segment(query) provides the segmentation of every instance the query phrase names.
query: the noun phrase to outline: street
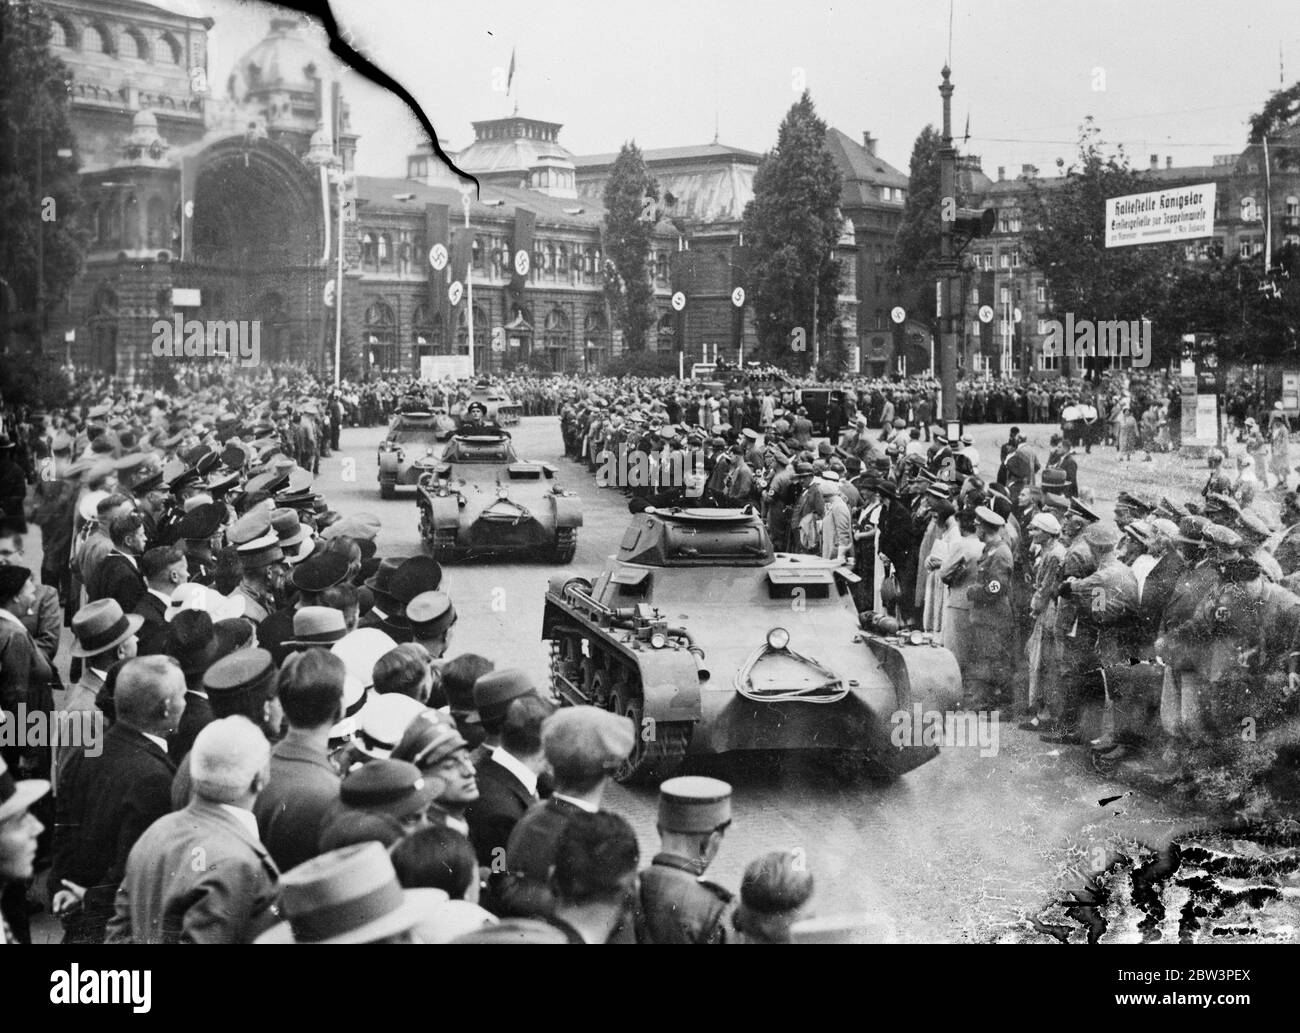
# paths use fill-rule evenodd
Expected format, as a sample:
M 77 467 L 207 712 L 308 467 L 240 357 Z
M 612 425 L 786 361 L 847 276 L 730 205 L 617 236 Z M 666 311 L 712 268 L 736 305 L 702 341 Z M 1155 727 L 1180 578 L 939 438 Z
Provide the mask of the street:
M 1008 722 L 1000 724 L 995 756 L 975 745 L 950 749 L 892 785 L 845 785 L 803 757 L 771 754 L 713 759 L 687 769 L 728 779 L 735 785 L 735 820 L 708 877 L 734 890 L 748 861 L 768 850 L 787 848 L 804 850 L 817 887 L 814 902 L 819 913 L 865 911 L 887 916 L 903 943 L 1038 939 L 1023 919 L 1136 843 L 1157 849 L 1178 833 L 1203 824 L 1195 814 L 1181 815 L 1090 770 L 1083 748 L 1050 746 Z M 539 637 L 545 585 L 554 568 L 541 561 L 479 563 L 448 567 L 444 581 L 459 614 L 448 655 L 476 651 L 502 666 L 520 666 L 544 685 L 548 670 L 547 651 Z M 412 488 L 389 502 L 379 498 L 375 449 L 385 433 L 378 427 L 344 430 L 341 453 L 322 461 L 316 488 L 343 514 L 369 511 L 382 520 L 379 555 L 406 556 L 419 550 L 418 513 Z M 586 469 L 564 458 L 557 417 L 529 417 L 514 432 L 519 455 L 559 466 L 558 482 L 580 494 L 585 508 L 573 573 L 595 574 L 614 552 L 629 516 L 625 497 L 613 489 L 598 489 Z M 613 787 L 606 804 L 632 821 L 645 862 L 657 851 L 654 790 Z M 1006 428 L 991 425 L 971 429 L 986 463 L 992 461 Z M 1046 438 L 1048 428 L 1033 427 L 1030 436 Z M 355 459 L 355 476 L 342 476 Z

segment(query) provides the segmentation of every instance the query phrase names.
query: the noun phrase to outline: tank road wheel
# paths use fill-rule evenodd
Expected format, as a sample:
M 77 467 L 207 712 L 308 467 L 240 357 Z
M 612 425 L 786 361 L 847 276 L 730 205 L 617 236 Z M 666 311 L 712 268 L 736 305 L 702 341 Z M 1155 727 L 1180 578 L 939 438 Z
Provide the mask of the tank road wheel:
M 629 681 L 629 675 L 621 674 L 611 693 L 608 709 L 617 714 L 628 718 L 633 724 L 635 738 L 632 752 L 613 777 L 621 784 L 655 785 L 676 773 L 683 764 L 691 727 L 689 723 L 660 722 L 650 726 L 645 723 L 643 698 L 638 682 Z
M 380 478 L 380 494 L 382 499 L 392 499 L 396 497 L 396 481 L 392 478 Z
M 577 530 L 572 528 L 557 529 L 555 543 L 553 547 L 553 561 L 558 564 L 569 564 L 573 559 L 576 552 L 576 546 Z
M 587 694 L 592 705 L 608 708 L 609 704 L 610 680 L 608 671 L 596 666 L 592 671 L 588 684 L 589 688 Z

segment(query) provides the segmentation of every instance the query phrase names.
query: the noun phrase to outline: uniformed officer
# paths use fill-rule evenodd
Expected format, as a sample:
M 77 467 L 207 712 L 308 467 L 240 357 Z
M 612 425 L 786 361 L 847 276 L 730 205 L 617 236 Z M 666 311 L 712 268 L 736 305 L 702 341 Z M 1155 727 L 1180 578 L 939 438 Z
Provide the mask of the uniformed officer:
M 245 616 L 255 623 L 260 623 L 276 610 L 277 569 L 283 565 L 283 555 L 274 532 L 268 533 L 236 547 L 242 570 L 241 581 L 230 594 L 231 598 L 241 594 L 246 600 Z
M 225 513 L 225 506 L 214 503 L 198 506 L 186 513 L 178 526 L 177 535 L 182 540 L 186 555 L 189 581 L 208 586 L 212 584 L 215 565 L 214 542 L 219 542 L 222 520 Z
M 669 779 L 660 785 L 658 824 L 662 848 L 640 876 L 640 899 L 643 921 L 643 941 L 654 943 L 727 943 L 727 917 L 732 907 L 733 895 L 722 887 L 701 878 L 717 854 L 731 819 L 731 786 L 723 781 L 709 777 L 686 776 Z
M 1014 661 L 1012 650 L 1015 628 L 1010 599 L 1013 559 L 1011 551 L 1003 537 L 1004 519 L 986 506 L 980 506 L 975 509 L 978 538 L 984 545 L 972 583 L 967 591 L 971 604 L 970 622 L 972 635 L 971 661 L 963 672 L 964 691 L 973 709 L 983 709 L 1008 700 Z

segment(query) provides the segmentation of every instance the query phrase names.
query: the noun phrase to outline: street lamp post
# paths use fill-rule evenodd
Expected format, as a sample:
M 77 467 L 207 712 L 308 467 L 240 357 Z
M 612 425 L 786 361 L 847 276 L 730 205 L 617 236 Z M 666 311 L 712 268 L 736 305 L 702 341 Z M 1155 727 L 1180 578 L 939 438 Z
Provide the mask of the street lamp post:
M 937 264 L 941 285 L 939 320 L 941 344 L 941 366 L 940 371 L 942 414 L 945 422 L 957 419 L 956 378 L 957 338 L 953 298 L 954 280 L 959 291 L 958 266 L 954 249 L 953 222 L 956 212 L 956 151 L 953 145 L 951 125 L 951 99 L 954 88 L 950 81 L 950 70 L 946 64 L 941 73 L 943 81 L 939 88 L 942 97 L 943 119 L 942 147 L 939 152 L 940 174 L 940 203 L 946 210 L 941 211 L 940 259 Z

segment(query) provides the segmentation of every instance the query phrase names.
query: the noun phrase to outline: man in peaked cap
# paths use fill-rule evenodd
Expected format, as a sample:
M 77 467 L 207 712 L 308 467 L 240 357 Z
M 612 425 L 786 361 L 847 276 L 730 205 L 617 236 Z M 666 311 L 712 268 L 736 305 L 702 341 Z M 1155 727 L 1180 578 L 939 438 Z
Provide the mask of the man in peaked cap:
M 388 560 L 382 562 L 374 577 L 367 584 L 375 593 L 375 604 L 359 626 L 378 627 L 400 643 L 412 641 L 411 625 L 405 611 L 409 603 L 419 595 L 439 590 L 444 576 L 439 563 L 428 556 L 415 556 L 400 561 L 384 581 L 380 574 Z
M 190 581 L 205 585 L 211 585 L 216 563 L 215 552 L 219 545 L 222 523 L 226 515 L 225 506 L 212 502 L 187 510 L 177 527 L 177 535 L 185 550 L 188 572 Z
M 317 606 L 321 593 L 345 580 L 348 569 L 347 559 L 334 552 L 315 553 L 302 562 L 294 565 L 287 583 L 297 591 L 297 597 L 293 602 L 278 609 L 258 623 L 257 635 L 259 645 L 271 652 L 278 666 L 292 649 L 288 641 L 294 638 L 294 620 L 296 612 L 307 606 Z
M 561 708 L 542 723 L 542 748 L 555 776 L 555 788 L 550 798 L 533 805 L 511 832 L 506 853 L 507 874 L 497 889 L 496 900 L 500 913 L 521 917 L 547 916 L 554 908 L 548 883 L 560 834 L 574 814 L 598 811 L 611 774 L 629 757 L 636 743 L 636 732 L 631 721 L 599 708 L 584 705 Z
M 701 878 L 719 851 L 724 834 L 731 823 L 731 785 L 715 778 L 687 776 L 668 779 L 659 786 L 658 828 L 662 848 L 640 876 L 640 898 L 646 941 L 654 943 L 727 943 L 728 917 L 733 899 L 731 892 Z
M 270 532 L 236 547 L 242 573 L 241 580 L 231 594 L 245 596 L 245 616 L 255 624 L 259 624 L 276 610 L 276 594 L 279 589 L 283 565 L 283 555 L 274 532 Z

